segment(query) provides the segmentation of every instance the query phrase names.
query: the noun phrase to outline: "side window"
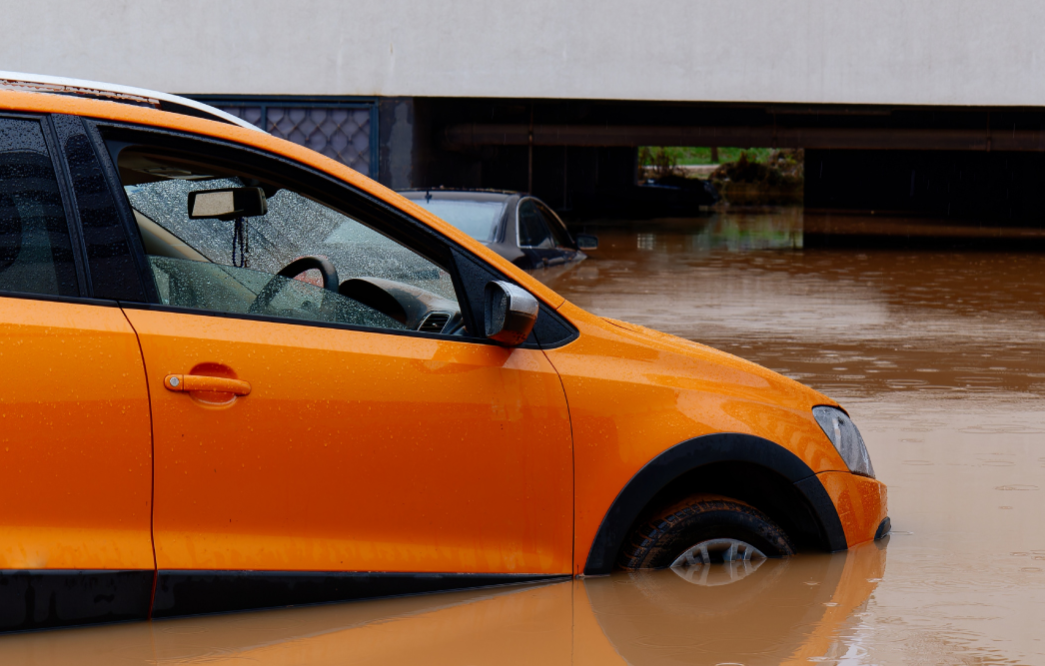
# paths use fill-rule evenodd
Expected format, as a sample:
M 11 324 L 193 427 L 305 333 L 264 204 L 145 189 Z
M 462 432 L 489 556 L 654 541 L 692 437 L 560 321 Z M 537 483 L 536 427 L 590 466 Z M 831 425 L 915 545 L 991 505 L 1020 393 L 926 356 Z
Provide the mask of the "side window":
M 442 267 L 344 213 L 280 183 L 259 179 L 246 170 L 212 166 L 204 157 L 171 156 L 148 148 L 130 147 L 119 152 L 119 172 L 138 225 L 160 301 L 165 305 L 230 313 L 344 324 L 381 329 L 463 334 L 460 310 L 450 274 Z
M 0 118 L 0 290 L 7 291 L 66 296 L 79 296 L 74 259 L 66 217 L 56 177 L 39 121 Z
M 546 206 L 542 204 L 537 205 L 551 233 L 555 246 L 561 248 L 576 249 L 573 241 L 564 225 L 557 215 Z
M 532 199 L 525 199 L 519 204 L 518 213 L 519 246 L 523 247 L 542 248 L 549 248 L 554 247 L 550 233 L 537 206 L 536 202 Z

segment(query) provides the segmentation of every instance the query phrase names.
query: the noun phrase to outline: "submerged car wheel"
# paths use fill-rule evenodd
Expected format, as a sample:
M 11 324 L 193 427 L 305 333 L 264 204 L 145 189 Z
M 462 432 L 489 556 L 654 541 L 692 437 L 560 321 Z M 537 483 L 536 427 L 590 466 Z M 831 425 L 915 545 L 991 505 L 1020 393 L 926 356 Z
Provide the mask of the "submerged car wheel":
M 618 561 L 620 567 L 627 570 L 646 569 L 658 569 L 676 565 L 711 563 L 767 557 L 785 557 L 795 553 L 794 545 L 783 530 L 764 513 L 742 502 L 722 497 L 701 495 L 689 498 L 659 513 L 634 531 L 622 549 Z

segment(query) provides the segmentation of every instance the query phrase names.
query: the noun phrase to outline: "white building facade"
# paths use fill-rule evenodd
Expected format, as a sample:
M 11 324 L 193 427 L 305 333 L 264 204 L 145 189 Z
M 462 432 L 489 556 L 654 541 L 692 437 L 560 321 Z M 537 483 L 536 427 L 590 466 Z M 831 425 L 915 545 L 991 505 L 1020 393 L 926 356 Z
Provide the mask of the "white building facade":
M 39 0 L 4 5 L 5 38 L 0 42 L 0 69 L 110 81 L 178 93 L 264 95 L 492 97 L 853 104 L 978 105 L 1045 105 L 1045 4 L 1032 0 L 887 0 L 840 2 L 836 0 L 663 0 L 653 3 L 624 0 L 533 0 L 523 3 L 500 0 L 381 0 L 94 0 Z

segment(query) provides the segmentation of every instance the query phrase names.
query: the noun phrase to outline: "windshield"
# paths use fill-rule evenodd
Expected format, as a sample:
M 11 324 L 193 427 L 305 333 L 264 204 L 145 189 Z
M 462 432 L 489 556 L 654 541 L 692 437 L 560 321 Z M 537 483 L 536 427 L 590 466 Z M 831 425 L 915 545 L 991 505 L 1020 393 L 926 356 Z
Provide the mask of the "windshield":
M 479 241 L 485 243 L 492 242 L 503 213 L 504 201 L 475 201 L 419 198 L 412 201 L 453 226 Z

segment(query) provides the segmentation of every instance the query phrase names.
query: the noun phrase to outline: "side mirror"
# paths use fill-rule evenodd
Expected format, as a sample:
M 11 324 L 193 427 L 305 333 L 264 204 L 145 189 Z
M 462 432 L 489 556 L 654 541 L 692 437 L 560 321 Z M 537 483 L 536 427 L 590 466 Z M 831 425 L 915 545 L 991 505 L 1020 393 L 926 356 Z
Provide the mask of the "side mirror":
M 536 299 L 526 291 L 519 287 L 504 281 L 489 281 L 485 287 L 484 300 L 484 324 L 486 337 L 506 346 L 513 347 L 522 344 L 528 337 L 534 326 L 538 315 L 539 305 Z
M 587 234 L 577 234 L 575 239 L 580 250 L 598 250 L 598 239 L 596 236 Z
M 267 214 L 267 201 L 263 189 L 256 187 L 243 187 L 189 192 L 187 202 L 189 219 L 208 219 L 231 220 L 241 217 L 255 217 Z

